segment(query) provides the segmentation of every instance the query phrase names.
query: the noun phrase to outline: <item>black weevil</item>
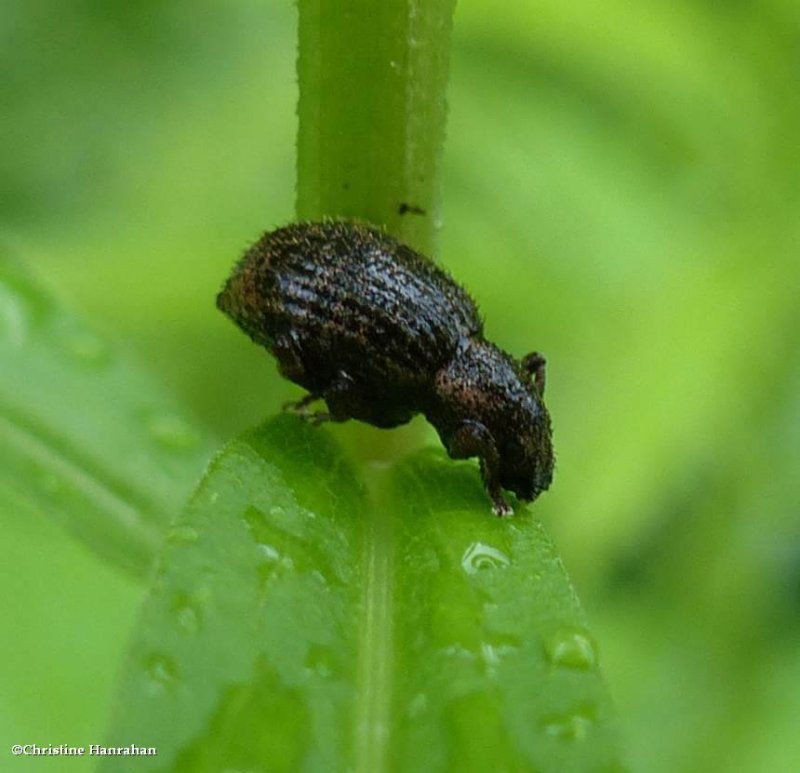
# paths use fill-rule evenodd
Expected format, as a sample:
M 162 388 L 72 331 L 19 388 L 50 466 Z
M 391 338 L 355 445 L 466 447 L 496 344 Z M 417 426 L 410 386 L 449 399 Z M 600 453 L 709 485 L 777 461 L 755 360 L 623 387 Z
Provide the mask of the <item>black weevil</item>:
M 521 500 L 532 500 L 550 485 L 554 462 L 549 414 L 544 404 L 545 359 L 535 352 L 518 361 L 483 338 L 483 325 L 471 296 L 430 260 L 375 228 L 352 222 L 296 223 L 266 234 L 242 257 L 217 299 L 217 305 L 256 342 L 266 347 L 277 358 L 280 374 L 308 390 L 309 395 L 289 406 L 316 423 L 354 418 L 384 428 L 399 426 L 421 412 L 436 429 L 451 458 L 479 457 L 483 481 L 496 515 L 512 513 L 500 490 L 512 490 Z M 311 412 L 307 406 L 323 397 L 329 412 Z

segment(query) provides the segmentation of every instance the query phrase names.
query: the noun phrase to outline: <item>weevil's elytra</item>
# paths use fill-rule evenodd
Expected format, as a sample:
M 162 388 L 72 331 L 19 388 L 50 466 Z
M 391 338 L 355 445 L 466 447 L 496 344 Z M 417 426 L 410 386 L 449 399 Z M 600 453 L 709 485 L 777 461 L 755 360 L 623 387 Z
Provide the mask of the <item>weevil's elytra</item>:
M 550 485 L 553 469 L 550 418 L 544 403 L 545 359 L 535 352 L 518 361 L 484 338 L 482 321 L 470 296 L 433 262 L 375 228 L 352 222 L 297 223 L 266 234 L 244 254 L 217 299 L 217 305 L 253 339 L 275 355 L 281 374 L 308 390 L 308 395 L 291 407 L 313 421 L 357 419 L 384 428 L 399 426 L 421 412 L 436 429 L 451 458 L 479 457 L 483 483 L 498 516 L 512 512 L 500 489 L 510 490 L 523 500 L 532 500 Z M 329 411 L 315 414 L 307 406 L 322 397 Z

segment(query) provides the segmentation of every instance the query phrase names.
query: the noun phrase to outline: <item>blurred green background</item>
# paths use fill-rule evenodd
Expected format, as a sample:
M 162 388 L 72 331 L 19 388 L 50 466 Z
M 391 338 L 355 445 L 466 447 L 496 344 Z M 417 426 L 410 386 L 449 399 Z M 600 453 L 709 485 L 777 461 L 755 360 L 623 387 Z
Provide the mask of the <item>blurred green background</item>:
M 800 6 L 795 0 L 587 2 L 459 0 L 455 23 L 440 258 L 475 295 L 486 317 L 488 336 L 517 355 L 538 348 L 549 356 L 548 390 L 558 452 L 556 485 L 534 506 L 557 542 L 587 610 L 622 720 L 631 768 L 649 771 L 771 771 L 800 769 L 800 518 L 800 219 L 797 212 L 800 177 Z M 289 0 L 4 1 L 0 7 L 0 239 L 6 248 L 25 259 L 61 297 L 134 353 L 220 441 L 261 419 L 299 391 L 278 378 L 273 364 L 213 308 L 213 296 L 236 257 L 260 232 L 293 219 L 296 12 Z M 107 568 L 52 524 L 0 514 L 7 554 L 0 572 L 4 634 L 0 639 L 0 725 L 3 743 L 99 743 L 120 652 L 130 630 L 142 588 Z M 395 433 L 364 430 L 377 450 L 412 443 L 422 425 Z

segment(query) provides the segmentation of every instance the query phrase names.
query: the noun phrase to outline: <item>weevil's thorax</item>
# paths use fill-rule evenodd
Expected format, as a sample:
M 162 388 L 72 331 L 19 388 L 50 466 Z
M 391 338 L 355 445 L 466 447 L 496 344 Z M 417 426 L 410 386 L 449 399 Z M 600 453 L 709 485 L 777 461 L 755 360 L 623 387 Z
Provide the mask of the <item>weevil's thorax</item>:
M 478 421 L 487 428 L 494 439 L 500 459 L 500 483 L 505 488 L 513 491 L 522 499 L 531 500 L 550 485 L 553 466 L 550 418 L 542 399 L 528 376 L 517 361 L 494 345 L 483 340 L 468 339 L 449 364 L 437 374 L 432 409 L 425 412 L 446 445 L 449 437 L 464 420 Z

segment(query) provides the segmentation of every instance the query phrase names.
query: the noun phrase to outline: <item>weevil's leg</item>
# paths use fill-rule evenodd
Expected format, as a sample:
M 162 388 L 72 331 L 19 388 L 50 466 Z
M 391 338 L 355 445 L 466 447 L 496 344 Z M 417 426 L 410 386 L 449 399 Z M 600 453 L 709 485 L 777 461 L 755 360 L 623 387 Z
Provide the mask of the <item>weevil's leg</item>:
M 485 489 L 492 503 L 492 511 L 499 516 L 509 515 L 514 512 L 502 495 L 499 479 L 499 471 L 500 461 L 494 439 L 488 429 L 478 421 L 468 420 L 462 423 L 448 441 L 448 450 L 450 457 L 457 459 L 479 456 L 481 475 Z
M 306 377 L 306 370 L 298 353 L 299 347 L 294 337 L 290 334 L 279 336 L 271 348 L 278 362 L 279 372 L 288 379 L 302 386 L 308 384 Z M 316 412 L 309 409 L 310 404 L 323 397 L 323 390 L 313 390 L 299 400 L 287 402 L 282 406 L 283 410 L 294 413 L 314 425 L 318 425 L 332 418 L 328 412 Z
M 308 408 L 310 404 L 319 399 L 320 399 L 321 395 L 310 393 L 299 400 L 295 401 L 288 401 L 281 406 L 284 411 L 295 413 L 306 418 L 312 415 Z
M 285 411 L 293 413 L 297 415 L 312 425 L 317 426 L 329 420 L 337 420 L 328 412 L 313 411 L 308 409 L 309 405 L 323 396 L 311 393 L 305 396 L 301 400 L 286 403 L 282 406 Z
M 353 416 L 352 410 L 355 397 L 354 382 L 345 372 L 341 371 L 327 387 L 317 392 L 312 392 L 296 402 L 284 404 L 284 409 L 289 410 L 296 413 L 310 423 L 316 426 L 328 421 L 344 422 Z M 308 409 L 309 405 L 319 399 L 324 399 L 328 406 L 329 411 L 312 411 Z
M 543 395 L 545 390 L 546 374 L 546 360 L 544 356 L 536 351 L 524 356 L 521 362 L 522 367 L 524 371 L 533 377 L 535 387 L 539 395 Z
M 328 412 L 318 412 L 311 413 L 308 417 L 308 422 L 314 426 L 319 426 L 324 423 L 328 421 L 338 421 Z

